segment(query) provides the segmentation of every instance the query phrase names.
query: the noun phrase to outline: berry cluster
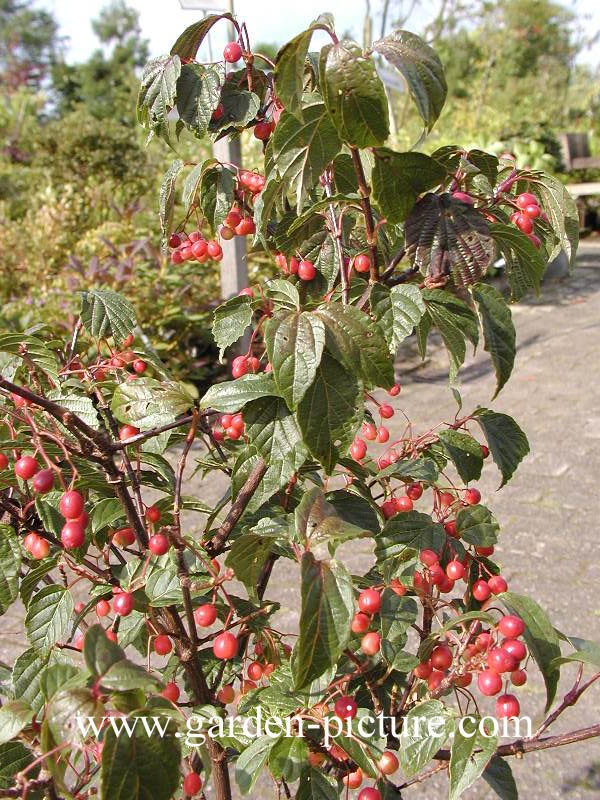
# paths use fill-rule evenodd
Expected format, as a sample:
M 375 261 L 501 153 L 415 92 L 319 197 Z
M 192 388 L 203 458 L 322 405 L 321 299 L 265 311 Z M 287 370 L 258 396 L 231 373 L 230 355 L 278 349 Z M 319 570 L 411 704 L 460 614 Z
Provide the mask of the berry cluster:
M 293 256 L 288 260 L 285 255 L 281 253 L 277 253 L 275 257 L 275 262 L 278 267 L 284 274 L 297 275 L 302 281 L 311 281 L 316 277 L 317 271 L 314 265 L 311 261 Z
M 183 232 L 171 234 L 168 244 L 172 249 L 171 256 L 171 262 L 174 264 L 179 264 L 185 261 L 195 261 L 203 263 L 211 259 L 218 262 L 223 259 L 223 252 L 219 243 L 213 240 L 206 241 L 203 237 L 201 231 L 194 231 L 189 236 Z
M 221 441 L 226 437 L 234 441 L 238 440 L 245 432 L 245 425 L 241 413 L 237 413 L 233 415 L 229 414 L 225 414 L 221 416 L 219 422 L 223 431 L 217 430 L 213 431 L 213 436 L 217 441 Z
M 534 220 L 541 218 L 548 223 L 548 217 L 540 208 L 537 197 L 533 193 L 526 192 L 518 195 L 516 199 L 516 205 L 517 209 L 510 217 L 510 221 L 522 232 L 527 235 L 536 248 L 540 248 L 541 240 L 534 234 Z

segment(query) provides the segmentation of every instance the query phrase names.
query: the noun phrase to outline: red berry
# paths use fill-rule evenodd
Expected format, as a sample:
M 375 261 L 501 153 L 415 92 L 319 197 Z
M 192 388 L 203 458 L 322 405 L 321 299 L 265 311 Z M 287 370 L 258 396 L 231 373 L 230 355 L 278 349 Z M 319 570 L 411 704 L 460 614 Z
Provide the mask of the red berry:
M 475 488 L 471 488 L 466 490 L 464 498 L 465 502 L 469 505 L 475 505 L 479 503 L 481 499 L 481 495 L 479 491 Z
M 489 448 L 485 445 L 480 445 L 481 454 L 484 460 L 488 457 L 490 453 Z
M 393 407 L 387 404 L 381 404 L 379 407 L 379 413 L 382 418 L 388 419 L 392 417 L 395 413 Z
M 434 551 L 430 549 L 423 549 L 420 553 L 420 559 L 422 563 L 429 567 L 433 566 L 435 564 L 439 562 L 439 558 L 438 554 Z
M 169 238 L 168 243 L 169 247 L 174 248 L 178 248 L 182 242 L 181 238 L 177 233 L 173 233 Z
M 378 789 L 370 787 L 362 790 L 358 796 L 358 800 L 382 800 L 382 796 Z
M 355 789 L 359 787 L 362 783 L 363 779 L 363 774 L 361 769 L 357 768 L 354 772 L 350 772 L 343 776 L 342 781 L 343 785 L 351 789 Z
M 492 642 L 492 636 L 487 632 L 483 632 L 476 637 L 475 643 L 476 651 L 483 652 L 487 650 Z
M 73 643 L 73 645 L 76 649 L 81 651 L 83 649 L 84 641 L 84 635 L 82 632 L 78 632 L 74 638 Z
M 362 427 L 362 434 L 366 439 L 371 441 L 375 440 L 377 433 L 375 426 L 371 423 L 363 422 Z
M 395 509 L 399 512 L 408 512 L 413 510 L 413 503 L 409 496 L 401 496 L 394 498 Z
M 365 634 L 361 641 L 361 651 L 367 655 L 372 656 L 379 652 L 381 643 L 380 636 L 377 632 L 370 632 Z
M 236 63 L 241 58 L 242 54 L 242 49 L 238 43 L 234 41 L 227 43 L 224 49 L 223 53 L 223 57 L 226 62 L 231 63 Z
M 50 547 L 48 541 L 38 536 L 36 540 L 32 545 L 30 551 L 33 558 L 37 560 L 41 560 L 47 557 L 49 553 Z
M 8 464 L 8 459 L 4 453 L 0 452 L 0 470 L 4 470 L 7 468 Z
M 476 600 L 480 602 L 484 602 L 490 597 L 491 593 L 490 589 L 486 581 L 482 580 L 477 580 L 473 585 L 472 592 L 473 596 Z
M 441 492 L 438 497 L 439 503 L 442 508 L 447 508 L 451 506 L 455 501 L 455 497 L 449 492 Z
M 361 612 L 357 612 L 353 618 L 351 625 L 351 629 L 353 633 L 363 633 L 367 631 L 370 625 L 370 620 L 368 616 Z
M 501 645 L 502 649 L 511 654 L 519 662 L 523 660 L 527 654 L 525 644 L 517 639 L 512 639 L 504 639 Z
M 446 533 L 451 536 L 455 538 L 459 538 L 456 527 L 456 520 L 449 520 L 444 526 Z
M 119 437 L 121 441 L 125 441 L 139 434 L 141 430 L 131 425 L 126 425 L 122 426 L 119 432 Z
M 512 639 L 521 636 L 525 630 L 525 626 L 522 620 L 518 617 L 514 615 L 506 615 L 498 622 L 498 629 L 502 635 Z
M 228 214 L 224 220 L 224 224 L 230 228 L 235 229 L 242 219 L 241 213 L 237 209 L 232 209 Z
M 289 273 L 292 274 L 298 274 L 299 266 L 300 263 L 296 257 L 292 256 L 290 259 L 289 264 Z
M 427 680 L 428 689 L 431 691 L 435 691 L 440 685 L 444 679 L 445 676 L 443 672 L 434 669 L 430 675 Z
M 531 234 L 533 230 L 533 223 L 531 219 L 528 215 L 524 214 L 520 214 L 516 217 L 515 222 L 516 226 L 518 227 L 520 231 L 526 234 Z
M 477 680 L 479 691 L 486 696 L 492 696 L 498 694 L 502 687 L 502 680 L 499 674 L 490 670 L 484 670 L 478 674 Z
M 96 604 L 95 610 L 98 617 L 101 618 L 107 616 L 110 612 L 110 604 L 106 600 L 102 599 Z
M 121 592 L 115 596 L 113 600 L 113 609 L 115 613 L 121 616 L 126 616 L 130 614 L 133 609 L 134 603 L 133 595 L 128 592 Z
M 356 439 L 352 445 L 350 449 L 350 454 L 353 460 L 359 461 L 366 456 L 367 448 L 365 442 L 360 439 Z
M 527 681 L 527 674 L 524 669 L 519 669 L 512 672 L 510 676 L 511 683 L 516 686 L 520 686 L 524 685 Z
M 454 581 L 463 578 L 465 572 L 465 568 L 462 563 L 456 560 L 453 560 L 447 564 L 446 569 L 446 573 L 448 577 Z
M 253 133 L 255 138 L 261 141 L 266 141 L 270 136 L 272 131 L 270 123 L 266 121 L 260 121 L 255 125 Z
M 154 649 L 157 654 L 161 655 L 165 655 L 172 651 L 172 643 L 170 639 L 167 635 L 158 635 L 154 640 Z
M 391 499 L 386 501 L 382 504 L 381 509 L 385 519 L 389 519 L 397 513 L 395 503 L 393 499 Z
M 500 719 L 507 718 L 518 717 L 520 710 L 520 705 L 518 700 L 514 695 L 504 694 L 498 697 L 496 701 L 495 710 L 496 717 Z
M 39 494 L 43 494 L 49 492 L 54 487 L 55 475 L 54 471 L 51 469 L 45 469 L 39 471 L 34 475 L 32 483 L 33 491 Z
M 254 221 L 248 217 L 244 217 L 240 222 L 235 229 L 236 234 L 240 236 L 253 235 L 256 231 L 256 227 Z
M 216 122 L 222 118 L 225 112 L 224 104 L 219 103 L 213 112 L 211 116 L 211 121 Z
M 146 362 L 141 359 L 136 359 L 132 365 L 134 372 L 138 374 L 142 374 L 146 371 L 147 367 Z
M 489 669 L 497 673 L 512 672 L 518 667 L 517 660 L 514 656 L 500 647 L 496 647 L 491 649 L 488 653 L 487 658 L 487 664 Z
M 82 546 L 85 540 L 85 528 L 78 522 L 73 520 L 66 523 L 61 530 L 61 541 L 66 549 L 72 549 Z
M 357 710 L 357 705 L 354 699 L 349 696 L 341 696 L 336 701 L 334 707 L 335 715 L 341 719 L 352 719 L 356 716 Z
M 497 595 L 507 591 L 508 587 L 507 583 L 503 577 L 499 576 L 492 576 L 488 581 L 488 585 L 493 594 Z
M 393 396 L 391 397 L 396 396 L 400 393 L 401 389 L 400 385 L 399 384 L 395 384 L 387 391 L 388 395 Z
M 416 677 L 420 679 L 426 679 L 431 675 L 433 668 L 430 662 L 428 661 L 419 664 L 414 668 L 413 672 Z
M 78 519 L 82 514 L 84 510 L 84 500 L 82 495 L 76 490 L 71 490 L 64 493 L 61 498 L 59 505 L 60 513 L 67 519 Z
M 484 547 L 485 546 L 475 547 L 476 554 L 482 556 L 489 556 L 493 554 L 494 552 L 494 546 Z
M 226 430 L 226 434 L 230 439 L 235 440 L 239 439 L 241 437 L 242 433 L 239 429 L 232 426 Z
M 441 670 L 448 669 L 452 663 L 453 657 L 451 649 L 446 645 L 440 645 L 435 647 L 430 656 L 430 662 L 433 668 Z
M 180 691 L 177 685 L 173 682 L 168 682 L 165 687 L 161 693 L 162 696 L 174 703 L 177 702 L 180 696 Z
M 380 758 L 378 762 L 378 769 L 385 775 L 390 775 L 397 771 L 399 764 L 398 759 L 395 754 L 389 751 L 385 751 Z
M 237 654 L 238 650 L 238 640 L 234 635 L 226 631 L 217 636 L 214 640 L 213 645 L 213 652 L 216 658 L 227 660 L 234 658 Z
M 516 204 L 518 208 L 523 209 L 530 205 L 538 205 L 538 200 L 536 196 L 531 193 L 524 192 L 519 195 L 516 200 Z
M 196 623 L 199 627 L 209 627 L 214 623 L 217 618 L 217 609 L 215 605 L 211 604 L 203 604 L 194 611 L 194 616 Z
M 353 265 L 356 272 L 363 273 L 369 272 L 371 265 L 371 261 L 369 256 L 365 254 L 360 254 L 355 257 Z
M 312 262 L 305 260 L 301 260 L 298 266 L 298 276 L 303 280 L 308 281 L 313 280 L 316 276 L 316 270 Z
M 35 458 L 28 456 L 23 456 L 15 462 L 14 471 L 17 476 L 26 481 L 32 478 L 39 470 L 39 466 Z
M 407 591 L 407 587 L 398 580 L 400 579 L 394 578 L 391 582 L 389 587 L 393 592 L 399 596 L 404 596 Z
M 389 439 L 389 430 L 383 426 L 381 426 L 377 429 L 376 438 L 378 443 L 386 443 Z
M 184 794 L 189 796 L 193 796 L 199 793 L 201 789 L 202 785 L 202 781 L 199 775 L 194 772 L 190 772 L 185 776 L 183 786 Z
M 224 704 L 228 704 L 232 702 L 235 696 L 235 692 L 232 685 L 226 685 L 220 689 L 217 695 L 217 699 Z
M 363 613 L 372 614 L 378 612 L 381 606 L 381 596 L 379 592 L 374 589 L 366 589 L 361 592 L 359 596 L 358 603 L 360 609 Z
M 248 358 L 244 356 L 239 356 L 234 358 L 232 364 L 232 374 L 234 378 L 238 378 L 244 375 L 248 372 Z
M 163 534 L 158 533 L 153 535 L 149 540 L 148 547 L 151 553 L 157 556 L 161 556 L 167 553 L 170 546 L 168 538 Z
M 108 629 L 107 631 L 106 629 L 106 637 L 111 641 L 115 643 L 118 643 L 118 638 L 116 633 L 112 629 Z
M 381 456 L 377 461 L 377 466 L 379 470 L 383 470 L 390 466 L 391 462 L 392 463 L 390 459 L 384 456 Z
M 525 214 L 532 219 L 538 218 L 541 213 L 540 207 L 536 204 L 530 204 L 523 209 Z
M 31 552 L 34 545 L 40 538 L 38 534 L 34 532 L 30 532 L 24 537 L 23 544 L 24 548 L 29 552 Z
M 231 426 L 233 417 L 231 414 L 223 414 L 220 419 L 220 423 L 223 429 L 226 429 Z
M 151 523 L 155 523 L 159 521 L 161 517 L 161 512 L 159 508 L 155 506 L 149 506 L 146 511 L 146 517 L 147 521 Z
M 113 543 L 118 546 L 123 547 L 131 546 L 135 540 L 135 535 L 132 528 L 128 527 L 124 527 L 114 532 L 112 539 Z
M 255 297 L 255 293 L 254 292 L 250 287 L 247 287 L 243 289 L 238 293 L 238 296 L 247 296 L 251 299 Z
M 255 661 L 249 665 L 247 672 L 249 680 L 256 681 L 260 680 L 263 675 L 264 670 L 262 665 L 259 662 Z
M 410 483 L 406 488 L 406 494 L 411 500 L 416 501 L 422 496 L 423 492 L 423 488 L 420 482 Z

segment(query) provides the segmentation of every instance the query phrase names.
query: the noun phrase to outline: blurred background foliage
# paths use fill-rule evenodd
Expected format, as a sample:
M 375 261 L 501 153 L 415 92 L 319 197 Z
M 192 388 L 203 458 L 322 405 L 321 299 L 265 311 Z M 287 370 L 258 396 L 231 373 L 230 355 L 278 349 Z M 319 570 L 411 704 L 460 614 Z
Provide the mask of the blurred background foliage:
M 71 325 L 78 290 L 99 284 L 124 291 L 136 306 L 140 321 L 155 348 L 181 378 L 198 383 L 211 378 L 216 366 L 209 333 L 212 309 L 219 299 L 218 270 L 210 265 L 170 265 L 161 251 L 156 209 L 161 176 L 175 155 L 160 144 L 145 145 L 144 134 L 135 121 L 135 99 L 140 70 L 151 53 L 135 11 L 122 0 L 112 0 L 92 23 L 99 46 L 84 63 L 70 64 L 65 61 L 65 42 L 54 18 L 31 0 L 0 0 L 0 293 L 2 326 L 20 330 L 42 321 L 62 333 Z M 449 98 L 442 117 L 423 147 L 427 152 L 453 142 L 516 155 L 519 163 L 561 174 L 559 135 L 567 131 L 588 131 L 594 154 L 600 153 L 600 87 L 598 70 L 577 60 L 596 37 L 570 8 L 549 0 L 438 0 L 426 25 L 420 25 L 417 0 L 370 0 L 357 6 L 357 31 L 362 27 L 365 45 L 396 27 L 407 27 L 423 35 L 438 50 L 448 74 Z M 420 136 L 419 124 L 403 94 L 392 94 L 396 146 L 409 148 Z M 186 160 L 199 161 L 210 156 L 210 144 L 192 139 L 180 142 L 177 153 Z M 275 273 L 265 256 L 252 256 L 249 265 L 252 283 Z M 259 164 L 260 145 L 248 135 L 243 144 L 245 166 Z M 255 49 L 273 57 L 282 41 L 257 44 Z M 576 180 L 599 179 L 591 171 L 577 174 Z

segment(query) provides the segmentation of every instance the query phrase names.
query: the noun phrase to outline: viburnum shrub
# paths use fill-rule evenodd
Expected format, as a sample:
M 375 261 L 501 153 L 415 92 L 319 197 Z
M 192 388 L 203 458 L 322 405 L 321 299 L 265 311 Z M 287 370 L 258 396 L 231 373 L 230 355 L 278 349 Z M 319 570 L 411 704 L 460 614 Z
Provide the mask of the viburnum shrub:
M 0 785 L 4 797 L 167 799 L 182 795 L 231 800 L 232 773 L 242 794 L 250 794 L 264 769 L 287 798 L 329 800 L 356 790 L 359 800 L 400 799 L 406 788 L 446 769 L 453 799 L 481 776 L 504 798 L 517 796 L 508 757 L 600 736 L 600 725 L 549 737 L 545 731 L 600 675 L 583 678 L 584 664 L 599 665 L 598 645 L 558 633 L 535 600 L 512 591 L 493 556 L 500 527 L 474 483 L 493 460 L 505 485 L 529 450 L 525 434 L 511 417 L 484 406 L 465 411 L 455 385 L 456 416 L 428 430 L 414 420 L 393 433 L 381 423 L 400 416 L 402 375 L 393 370 L 396 348 L 413 333 L 424 355 L 430 332 L 438 331 L 448 352 L 452 385 L 470 344 L 483 340 L 497 376 L 497 394 L 511 375 L 516 335 L 503 294 L 483 279 L 498 250 L 504 255 L 513 300 L 538 287 L 547 261 L 562 247 L 574 258 L 578 215 L 564 188 L 553 179 L 477 151 L 448 146 L 430 155 L 387 149 L 389 106 L 374 64 L 383 57 L 401 72 L 428 132 L 440 113 L 446 92 L 442 66 L 433 51 L 414 34 L 399 30 L 364 52 L 353 41 L 338 41 L 330 15 L 322 16 L 280 50 L 275 63 L 252 51 L 246 30 L 228 15 L 213 15 L 186 29 L 169 54 L 147 65 L 139 98 L 139 121 L 174 146 L 185 130 L 212 139 L 258 128 L 266 159 L 261 174 L 216 161 L 171 166 L 161 192 L 161 222 L 174 262 L 222 257 L 220 239 L 253 234 L 253 247 L 271 253 L 282 276 L 226 301 L 214 313 L 213 333 L 222 355 L 251 329 L 249 350 L 232 360 L 233 379 L 214 386 L 197 402 L 145 346 L 129 301 L 106 288 L 82 293 L 80 319 L 66 344 L 46 339 L 43 329 L 1 336 L 0 612 L 22 600 L 28 645 L 12 666 L 0 666 Z M 546 710 L 529 737 L 504 740 L 497 721 L 540 712 L 518 688 L 539 668 L 547 690 Z M 297 593 L 298 633 L 279 628 L 277 595 L 268 585 L 276 561 Z M 221 64 L 197 64 L 198 48 L 212 26 L 226 18 L 238 31 Z M 364 575 L 350 573 L 335 550 L 359 538 L 371 542 L 374 554 Z M 219 479 L 226 490 L 214 507 L 189 493 L 191 458 L 207 480 Z M 253 717 L 259 712 L 283 725 L 253 738 L 232 713 Z M 575 685 L 553 710 L 561 666 L 578 661 Z M 205 743 L 186 737 L 188 718 L 212 721 Z M 174 227 L 171 212 L 181 181 L 186 220 Z M 309 54 L 314 31 L 327 33 L 331 42 Z M 137 724 L 141 717 L 164 723 L 164 736 Z

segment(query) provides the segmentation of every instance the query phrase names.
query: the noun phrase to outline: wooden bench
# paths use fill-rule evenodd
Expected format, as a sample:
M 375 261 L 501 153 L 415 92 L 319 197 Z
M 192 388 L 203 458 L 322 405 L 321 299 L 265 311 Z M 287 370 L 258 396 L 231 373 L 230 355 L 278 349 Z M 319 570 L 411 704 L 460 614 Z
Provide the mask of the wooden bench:
M 588 133 L 567 133 L 560 136 L 560 141 L 564 166 L 567 173 L 579 169 L 587 169 L 600 168 L 600 157 L 591 157 Z M 567 184 L 567 190 L 576 198 L 587 195 L 600 194 L 600 182 L 594 182 Z

